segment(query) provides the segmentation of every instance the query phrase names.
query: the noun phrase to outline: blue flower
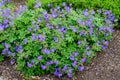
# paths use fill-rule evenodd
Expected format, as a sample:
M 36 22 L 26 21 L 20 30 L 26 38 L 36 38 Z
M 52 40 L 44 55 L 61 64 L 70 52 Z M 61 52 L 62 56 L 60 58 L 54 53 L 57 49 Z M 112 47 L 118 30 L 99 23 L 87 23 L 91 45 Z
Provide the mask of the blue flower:
M 61 17 L 64 18 L 65 18 L 65 14 L 61 14 Z
M 95 11 L 93 10 L 92 9 L 91 14 L 95 14 Z
M 91 37 L 93 33 L 93 28 L 91 27 L 90 26 L 89 33 Z
M 108 41 L 104 40 L 102 40 L 102 42 L 104 45 L 108 45 Z
M 37 37 L 41 43 L 42 42 L 45 41 L 46 37 L 41 35 L 42 34 L 38 34 Z
M 92 18 L 89 19 L 91 20 L 86 20 L 85 23 L 86 26 L 91 27 L 93 25 L 91 24 Z
M 2 30 L 2 32 L 5 28 L 5 26 L 1 24 L 0 25 L 0 30 Z
M 54 29 L 54 26 L 53 25 L 49 25 L 51 26 L 47 26 L 52 30 Z
M 104 45 L 103 45 L 101 46 L 103 51 L 104 50 L 108 47 Z
M 60 6 L 57 6 L 58 11 L 60 8 Z
M 65 8 L 68 13 L 70 12 L 70 8 L 71 7 L 67 6 Z
M 39 40 L 41 42 L 45 41 L 46 38 L 44 37 L 40 37 Z
M 82 12 L 84 16 L 88 16 L 89 15 L 88 10 L 89 9 L 86 9 Z
M 49 19 L 49 17 L 46 11 L 42 14 L 44 14 L 44 17 L 47 22 Z
M 62 32 L 64 30 L 63 26 L 62 28 L 60 28 L 59 27 L 58 32 Z
M 57 37 L 53 37 L 54 41 L 57 42 L 58 42 L 58 38 Z
M 23 51 L 22 45 L 20 43 L 20 45 L 15 47 L 16 51 L 20 53 L 24 52 Z
M 67 70 L 68 69 L 68 65 L 66 65 L 63 67 L 63 71 Z
M 72 74 L 71 73 L 67 73 L 68 78 L 72 78 Z
M 56 77 L 58 74 L 58 72 L 56 71 L 53 73 Z
M 41 5 L 40 1 L 39 4 L 38 2 L 35 6 L 35 8 L 39 8 Z
M 28 42 L 26 38 L 23 40 L 24 44 L 28 44 L 26 43 Z
M 8 53 L 9 49 L 6 48 L 2 50 L 2 54 L 4 55 Z
M 38 17 L 38 23 L 42 22 L 41 21 L 40 17 L 39 19 Z
M 52 5 L 48 3 L 48 5 L 46 6 L 50 7 Z
M 113 15 L 109 16 L 109 19 L 112 21 L 116 20 L 115 19 L 115 17 L 116 16 Z
M 13 26 L 14 23 L 13 22 L 9 22 L 9 26 Z
M 77 29 L 75 28 L 72 29 L 73 32 L 77 32 Z
M 83 71 L 84 70 L 84 66 L 79 66 L 78 69 L 79 71 Z
M 33 33 L 31 38 L 33 39 L 31 40 L 36 40 L 37 38 Z
M 32 28 L 28 28 L 28 31 L 32 31 Z
M 61 37 L 64 38 L 64 34 L 62 34 Z
M 44 71 L 46 69 L 46 65 L 41 65 L 41 67 Z
M 80 36 L 82 36 L 86 33 L 83 31 L 82 31 L 80 32 Z
M 56 13 L 58 11 L 56 10 L 58 9 L 54 8 L 52 13 Z
M 72 64 L 73 68 L 74 67 L 77 65 L 77 61 L 74 61 Z
M 64 27 L 64 30 L 62 32 L 65 34 L 67 31 Z
M 68 73 L 72 73 L 73 69 L 71 68 L 69 68 Z
M 33 20 L 32 25 L 35 25 L 37 23 L 34 21 Z
M 79 46 L 81 43 L 81 41 L 79 39 L 77 43 Z
M 112 23 L 109 19 L 105 19 L 105 22 L 108 24 L 112 24 Z
M 89 56 L 90 54 L 91 53 L 87 51 L 86 54 L 87 55 Z
M 27 62 L 27 65 L 30 69 L 33 65 L 31 63 Z
M 52 61 L 48 61 L 46 64 L 47 66 L 52 64 L 55 63 L 51 60 Z
M 62 73 L 59 73 L 58 76 L 59 78 L 62 77 Z
M 46 54 L 50 54 L 50 50 L 49 50 L 46 48 L 42 51 Z
M 86 62 L 86 58 L 82 58 L 81 61 L 81 62 L 85 63 L 83 62 Z
M 15 57 L 15 53 L 11 53 L 11 56 L 14 57 Z
M 43 56 L 38 56 L 38 60 L 42 60 Z
M 54 54 L 55 51 L 54 47 L 53 49 L 52 47 L 51 52 L 53 52 Z
M 59 72 L 61 71 L 61 68 L 56 68 L 56 71 Z
M 111 11 L 105 11 L 104 14 L 105 15 L 111 14 Z
M 8 50 L 7 55 L 8 53 L 8 56 L 12 54 L 13 53 Z
M 109 36 L 110 34 L 106 32 L 104 34 L 105 36 Z
M 51 60 L 50 62 L 49 60 L 50 64 L 51 64 L 55 63 Z
M 53 62 L 55 63 L 53 64 L 58 65 L 59 62 L 57 60 Z
M 72 60 L 74 60 L 74 56 L 70 55 L 70 60 L 74 61 Z
M 71 53 L 75 56 L 79 56 L 77 55 L 80 53 L 76 52 Z
M 97 12 L 102 13 L 102 9 L 98 9 L 100 10 L 97 10 Z
M 39 27 L 40 26 L 36 25 L 34 31 L 35 29 L 35 31 L 39 29 Z
M 14 60 L 10 60 L 10 64 L 12 65 L 16 62 Z
M 4 19 L 4 24 L 7 24 L 9 21 L 6 19 Z
M 58 15 L 54 13 L 52 15 L 53 18 L 56 18 Z
M 86 50 L 89 50 L 90 48 L 90 46 L 88 46 L 87 45 Z
M 66 3 L 64 2 L 63 1 L 62 6 L 66 6 Z
M 6 46 L 4 47 L 8 49 L 10 46 L 9 44 L 5 43 L 3 43 L 4 46 Z
M 4 5 L 2 4 L 4 3 L 0 2 L 0 7 Z
M 107 31 L 112 32 L 112 29 L 109 28 L 105 26 L 101 27 L 98 29 L 101 31 Z
M 35 60 L 31 60 L 31 63 L 34 64 L 35 62 Z
M 47 61 L 46 66 L 49 66 L 50 64 L 50 62 L 48 62 Z

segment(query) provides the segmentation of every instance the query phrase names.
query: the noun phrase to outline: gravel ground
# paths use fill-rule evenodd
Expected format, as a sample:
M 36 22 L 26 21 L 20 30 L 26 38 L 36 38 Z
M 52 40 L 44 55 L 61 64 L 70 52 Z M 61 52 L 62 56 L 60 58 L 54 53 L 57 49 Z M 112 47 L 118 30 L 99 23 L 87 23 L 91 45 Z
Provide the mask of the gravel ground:
M 46 75 L 39 77 L 31 77 L 30 80 L 120 80 L 120 30 L 116 30 L 118 31 L 115 31 L 113 35 L 113 39 L 109 42 L 109 44 L 108 48 L 104 51 L 100 53 L 98 53 L 98 56 L 94 58 L 92 63 L 87 65 L 86 64 L 86 68 L 85 71 L 81 72 L 77 72 L 73 78 L 71 79 L 66 78 L 68 77 L 64 77 L 60 79 L 57 78 L 52 75 Z M 23 76 L 19 71 L 15 70 L 15 65 L 11 66 L 9 62 L 9 59 L 7 59 L 3 62 L 0 62 L 0 80 L 24 80 L 24 77 Z

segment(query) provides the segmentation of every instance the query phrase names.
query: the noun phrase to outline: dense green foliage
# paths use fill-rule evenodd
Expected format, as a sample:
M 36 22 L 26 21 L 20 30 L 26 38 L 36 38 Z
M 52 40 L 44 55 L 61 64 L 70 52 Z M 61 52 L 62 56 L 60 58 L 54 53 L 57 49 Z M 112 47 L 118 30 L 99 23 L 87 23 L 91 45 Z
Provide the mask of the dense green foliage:
M 11 59 L 10 63 L 13 64 L 16 62 L 17 68 L 19 70 L 24 73 L 25 73 L 26 76 L 31 76 L 42 75 L 47 73 L 51 73 L 55 75 L 56 76 L 60 77 L 67 74 L 67 75 L 70 79 L 74 73 L 79 70 L 79 71 L 83 71 L 84 69 L 84 63 L 88 63 L 92 61 L 90 60 L 97 55 L 96 51 L 100 51 L 105 50 L 108 44 L 108 42 L 112 37 L 113 27 L 116 20 L 113 15 L 111 11 L 97 10 L 97 11 L 85 9 L 86 10 L 79 9 L 75 9 L 70 6 L 68 6 L 64 3 L 60 4 L 62 7 L 57 6 L 55 7 L 48 7 L 51 9 L 47 10 L 41 7 L 41 3 L 39 2 L 35 2 L 33 9 L 29 9 L 25 6 L 20 6 L 19 10 L 15 10 L 15 11 L 8 8 L 7 9 L 5 5 L 1 5 L 0 8 L 1 12 L 0 13 L 0 53 L 0 60 L 3 60 L 3 55 L 10 58 Z M 31 6 L 31 2 L 27 5 Z
M 120 20 L 120 4 L 119 6 L 120 0 L 39 0 L 42 2 L 43 6 L 45 6 L 49 3 L 54 3 L 55 5 L 59 5 L 63 2 L 66 2 L 67 4 L 72 3 L 74 8 L 79 8 L 83 9 L 86 8 L 91 9 L 95 9 L 96 10 L 102 8 L 100 9 L 111 10 L 113 12 L 117 19 L 118 17 Z
M 29 9 L 33 9 L 34 3 L 35 5 L 35 0 L 29 0 L 24 3 L 28 6 Z

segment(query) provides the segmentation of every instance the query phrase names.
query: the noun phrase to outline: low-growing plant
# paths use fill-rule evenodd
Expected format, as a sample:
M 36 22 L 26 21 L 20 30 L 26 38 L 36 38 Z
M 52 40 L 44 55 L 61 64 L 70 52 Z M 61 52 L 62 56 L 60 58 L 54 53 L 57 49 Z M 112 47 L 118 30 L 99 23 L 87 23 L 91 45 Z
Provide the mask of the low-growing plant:
M 116 18 L 120 20 L 120 4 L 119 6 L 120 0 L 114 0 L 116 1 L 112 0 L 108 1 L 109 0 L 38 0 L 42 2 L 42 7 L 48 10 L 49 10 L 49 6 L 54 6 L 54 7 L 58 6 L 58 5 L 62 7 L 61 3 L 62 4 L 64 2 L 66 2 L 67 6 L 68 4 L 72 4 L 73 8 L 79 8 L 83 9 L 87 8 L 91 10 L 92 9 L 97 10 L 101 8 L 102 9 L 107 10 L 111 10 L 113 14 L 114 14 Z M 33 6 L 32 5 L 36 2 L 28 0 L 27 4 L 31 5 L 32 6 L 28 8 L 34 9 L 33 8 Z M 115 28 L 119 28 L 119 26 L 115 26 Z
M 45 6 L 46 9 L 48 7 L 46 7 L 48 3 L 52 4 L 56 4 L 53 6 L 60 5 L 64 2 L 66 2 L 68 4 L 72 3 L 73 7 L 75 8 L 79 8 L 84 9 L 85 8 L 92 9 L 96 10 L 102 8 L 100 9 L 111 10 L 112 11 L 115 16 L 115 17 L 120 19 L 120 4 L 119 6 L 120 0 L 114 0 L 116 1 L 112 0 L 39 0 L 42 2 L 43 6 Z
M 98 51 L 105 50 L 108 44 L 108 39 L 109 41 L 112 37 L 113 27 L 116 21 L 113 14 L 109 11 L 105 11 L 101 9 L 97 11 L 85 9 L 86 10 L 77 9 L 73 9 L 71 5 L 67 6 L 66 3 L 62 3 L 62 7 L 58 6 L 52 8 L 51 7 L 49 11 L 47 11 L 41 7 L 41 3 L 37 2 L 34 7 L 34 9 L 28 9 L 24 6 L 20 6 L 22 7 L 16 12 L 12 13 L 17 15 L 15 18 L 14 15 L 10 15 L 10 17 L 14 17 L 14 18 L 10 19 L 6 16 L 5 18 L 1 16 L 0 23 L 0 35 L 1 33 L 0 40 L 0 46 L 4 46 L 4 48 L 1 53 L 3 55 L 7 57 L 11 58 L 11 64 L 17 63 L 17 69 L 24 73 L 27 77 L 30 76 L 42 75 L 44 74 L 51 73 L 55 75 L 56 76 L 61 77 L 66 74 L 69 78 L 71 78 L 73 74 L 74 75 L 76 71 L 83 71 L 84 69 L 84 63 L 88 63 L 92 61 L 90 60 L 97 55 L 96 51 Z M 14 25 L 10 25 L 10 22 L 14 23 L 12 24 Z M 4 9 L 1 13 L 2 14 L 4 13 Z M 5 19 L 9 20 L 6 23 Z M 8 25 L 8 27 L 4 26 Z
M 26 4 L 28 8 L 29 9 L 33 9 L 34 3 L 35 5 L 35 0 L 28 0 L 27 2 L 26 0 Z

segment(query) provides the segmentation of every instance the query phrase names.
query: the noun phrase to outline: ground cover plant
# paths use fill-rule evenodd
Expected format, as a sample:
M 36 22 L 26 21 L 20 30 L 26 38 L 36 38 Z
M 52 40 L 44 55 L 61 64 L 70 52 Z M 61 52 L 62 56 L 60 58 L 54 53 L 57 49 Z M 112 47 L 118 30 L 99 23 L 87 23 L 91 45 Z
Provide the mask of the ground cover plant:
M 60 5 L 63 3 L 61 2 L 66 2 L 68 4 L 72 3 L 74 8 L 78 8 L 85 9 L 83 8 L 95 9 L 96 10 L 102 8 L 102 9 L 111 10 L 116 17 L 117 18 L 119 18 L 120 20 L 120 4 L 119 6 L 120 0 L 114 0 L 116 1 L 112 0 L 38 0 L 40 1 L 44 4 L 42 5 L 46 7 L 44 8 L 47 8 L 47 4 L 49 3 L 53 3 L 56 5 L 54 6 Z
M 61 76 L 66 75 L 70 78 L 74 75 L 76 71 L 83 71 L 84 69 L 84 63 L 89 63 L 93 57 L 97 55 L 96 51 L 100 51 L 105 50 L 108 44 L 108 42 L 112 37 L 113 27 L 116 20 L 114 16 L 111 11 L 104 10 L 100 9 L 96 11 L 92 10 L 84 9 L 86 10 L 77 9 L 73 9 L 71 4 L 67 5 L 65 2 L 61 3 L 62 7 L 58 6 L 55 7 L 49 6 L 50 10 L 46 10 L 41 7 L 43 5 L 39 2 L 35 2 L 33 9 L 28 9 L 27 6 L 20 6 L 19 10 L 15 10 L 10 8 L 6 8 L 6 7 L 5 3 L 1 2 L 0 5 L 0 44 L 0 53 L 1 51 L 0 57 L 2 61 L 3 57 L 3 56 L 8 57 L 11 59 L 10 63 L 12 64 L 16 63 L 17 65 L 17 69 L 24 73 L 27 77 L 30 76 L 34 76 L 41 75 L 49 73 L 51 73 L 58 77 L 63 77 Z
M 98 10 L 98 9 L 111 10 L 117 19 L 119 19 L 120 22 L 120 4 L 119 6 L 120 0 L 114 0 L 116 1 L 112 0 L 108 1 L 109 0 L 38 0 L 42 3 L 42 7 L 48 10 L 49 10 L 49 7 L 51 3 L 52 5 L 51 6 L 55 7 L 59 5 L 62 7 L 62 3 L 65 2 L 67 3 L 65 4 L 72 4 L 72 5 L 74 9 L 79 8 L 83 9 L 87 8 L 91 10 L 91 9 Z M 26 3 L 29 9 L 33 9 L 33 5 L 34 6 L 33 4 L 35 4 L 35 1 L 33 0 L 28 0 Z M 119 28 L 119 26 L 114 26 L 115 28 Z

